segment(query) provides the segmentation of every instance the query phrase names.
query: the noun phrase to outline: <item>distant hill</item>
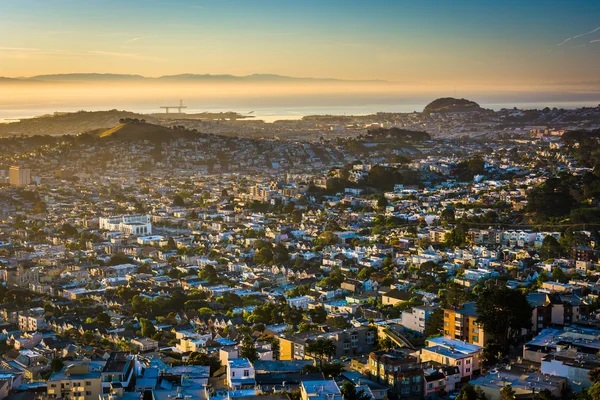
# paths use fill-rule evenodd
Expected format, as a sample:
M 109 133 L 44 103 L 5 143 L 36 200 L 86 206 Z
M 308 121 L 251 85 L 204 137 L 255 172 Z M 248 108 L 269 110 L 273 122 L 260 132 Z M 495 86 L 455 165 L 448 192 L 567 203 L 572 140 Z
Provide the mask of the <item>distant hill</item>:
M 67 74 L 58 74 L 40 75 L 24 78 L 0 78 L 0 83 L 7 82 L 13 83 L 38 82 L 84 82 L 88 83 L 101 82 L 173 82 L 258 82 L 262 83 L 275 82 L 386 82 L 375 80 L 345 80 L 330 78 L 293 77 L 274 74 L 254 74 L 243 76 L 238 76 L 226 74 L 187 74 L 169 75 L 157 77 L 147 77 L 139 75 L 127 74 L 80 73 L 69 73 Z
M 461 112 L 486 111 L 476 103 L 472 101 L 463 98 L 459 99 L 448 97 L 446 98 L 440 98 L 433 101 L 426 106 L 423 111 L 425 114 L 438 113 Z
M 129 121 L 121 123 L 107 130 L 93 134 L 103 140 L 133 141 L 142 140 L 158 141 L 169 140 L 188 137 L 189 138 L 198 137 L 199 133 L 190 131 L 180 128 L 175 129 L 153 124 L 138 120 Z
M 72 113 L 60 113 L 22 120 L 18 122 L 0 124 L 0 136 L 15 135 L 53 135 L 76 134 L 87 132 L 98 129 L 105 130 L 118 124 L 121 119 L 128 118 L 144 118 L 148 122 L 156 122 L 155 118 L 127 111 L 110 110 L 108 111 L 99 111 L 91 112 L 83 111 Z
M 70 82 L 79 81 L 85 82 L 104 81 L 114 81 L 141 80 L 148 79 L 140 75 L 124 74 L 112 74 L 90 73 L 70 73 L 68 74 L 55 74 L 39 75 L 28 78 L 23 78 L 26 80 L 33 80 L 43 82 L 57 82 L 55 81 L 63 82 L 72 81 Z

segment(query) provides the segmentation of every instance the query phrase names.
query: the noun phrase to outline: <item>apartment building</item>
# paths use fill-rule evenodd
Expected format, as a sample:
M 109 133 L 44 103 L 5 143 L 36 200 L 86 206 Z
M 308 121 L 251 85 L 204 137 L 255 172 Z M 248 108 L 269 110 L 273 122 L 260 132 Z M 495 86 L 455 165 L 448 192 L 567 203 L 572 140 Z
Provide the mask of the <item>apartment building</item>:
M 448 308 L 444 310 L 444 336 L 450 339 L 454 339 L 481 346 L 485 346 L 489 340 L 489 336 L 481 325 L 476 322 L 478 316 L 475 302 L 469 302 L 457 307 Z

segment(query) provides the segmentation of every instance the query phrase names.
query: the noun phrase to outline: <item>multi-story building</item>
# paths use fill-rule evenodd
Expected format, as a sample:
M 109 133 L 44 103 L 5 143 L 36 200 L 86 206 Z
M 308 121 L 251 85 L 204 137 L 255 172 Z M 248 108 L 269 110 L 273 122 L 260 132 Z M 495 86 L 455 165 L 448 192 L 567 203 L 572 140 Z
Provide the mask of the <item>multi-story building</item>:
M 340 389 L 334 380 L 319 380 L 315 381 L 301 381 L 300 388 L 301 400 L 342 400 L 343 398 Z
M 489 340 L 489 336 L 484 330 L 483 326 L 476 322 L 478 316 L 475 302 L 468 302 L 459 307 L 455 307 L 444 309 L 444 336 L 451 339 L 454 339 L 478 345 L 483 347 Z
M 423 368 L 419 365 L 417 357 L 398 351 L 379 351 L 370 353 L 367 365 L 367 369 L 370 379 L 380 384 L 388 385 L 391 392 L 395 393 L 399 398 L 413 400 L 421 399 L 423 396 L 424 383 L 423 385 Z
M 152 234 L 152 230 L 151 217 L 148 215 L 123 215 L 117 216 L 103 217 L 99 218 L 99 228 L 110 231 L 118 231 L 133 235 L 148 235 Z
M 53 373 L 48 380 L 47 385 L 47 397 L 51 399 L 97 400 L 101 393 L 101 374 L 100 367 L 96 367 L 89 362 L 79 362 L 71 363 L 66 366 L 59 372 Z
M 483 353 L 483 347 L 476 345 L 467 343 L 457 340 L 453 340 L 442 337 L 427 340 L 427 347 L 420 350 L 420 362 L 426 362 L 431 361 L 436 362 L 442 365 L 457 367 L 461 378 L 470 378 L 475 374 L 479 373 L 481 369 L 481 360 Z
M 21 187 L 29 185 L 31 182 L 31 169 L 25 168 L 18 166 L 11 166 L 9 173 L 9 180 L 11 185 L 17 186 L 21 186 Z
M 424 305 L 420 306 L 416 306 L 406 311 L 402 311 L 402 324 L 405 328 L 417 333 L 423 334 L 430 318 L 431 314 L 437 307 L 432 305 Z
M 531 331 L 538 332 L 545 328 L 552 326 L 570 324 L 578 320 L 581 316 L 586 314 L 588 307 L 578 296 L 569 294 L 547 293 L 535 292 L 527 295 L 527 299 L 533 310 L 532 317 L 532 324 Z
M 114 387 L 127 388 L 135 377 L 134 372 L 134 367 L 135 361 L 133 360 L 128 352 L 112 352 L 104 367 L 101 372 L 101 384 L 102 394 L 109 394 Z
M 255 372 L 254 368 L 247 358 L 234 358 L 228 359 L 227 366 L 227 380 L 228 386 L 232 389 L 250 388 L 256 386 Z
M 306 346 L 319 338 L 328 339 L 332 341 L 336 346 L 336 351 L 333 357 L 337 358 L 359 354 L 370 351 L 373 347 L 376 339 L 375 328 L 370 327 L 360 326 L 361 327 L 352 328 L 324 334 L 316 331 L 299 333 L 289 336 L 279 336 L 280 350 L 280 360 L 300 360 L 308 358 L 313 358 L 306 350 Z
M 47 323 L 43 315 L 19 315 L 18 317 L 19 329 L 24 332 L 34 332 L 47 327 Z

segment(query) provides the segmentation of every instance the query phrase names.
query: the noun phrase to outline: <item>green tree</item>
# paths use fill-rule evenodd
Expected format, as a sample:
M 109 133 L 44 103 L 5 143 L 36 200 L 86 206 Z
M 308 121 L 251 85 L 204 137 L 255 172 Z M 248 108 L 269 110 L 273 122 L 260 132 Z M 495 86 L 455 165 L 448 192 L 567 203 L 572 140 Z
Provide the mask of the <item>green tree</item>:
M 542 259 L 545 260 L 551 258 L 557 258 L 562 254 L 563 250 L 560 244 L 557 239 L 550 235 L 547 235 L 544 239 L 540 248 L 539 252 Z
M 308 313 L 313 323 L 321 324 L 326 322 L 327 318 L 327 314 L 326 310 L 322 307 L 318 307 L 308 311 Z
M 319 360 L 319 364 L 322 369 L 323 363 L 323 358 L 331 359 L 331 357 L 335 356 L 337 349 L 336 344 L 330 339 L 319 338 L 316 340 L 308 343 L 305 347 L 306 352 Z
M 357 388 L 355 384 L 351 381 L 345 381 L 341 386 L 340 391 L 342 395 L 344 400 L 369 400 L 370 396 L 361 388 Z
M 431 312 L 429 320 L 425 323 L 424 336 L 427 338 L 438 336 L 440 335 L 443 329 L 444 312 L 442 308 L 438 308 Z
M 483 325 L 484 330 L 495 338 L 501 346 L 503 350 L 507 350 L 511 339 L 519 335 L 522 329 L 527 329 L 531 327 L 532 309 L 523 293 L 517 290 L 512 290 L 503 285 L 489 285 L 483 289 L 480 295 L 477 299 L 477 311 L 479 315 L 476 322 Z
M 511 385 L 505 385 L 500 391 L 500 399 L 503 400 L 514 400 L 516 395 L 515 391 L 514 390 Z
M 459 394 L 456 398 L 456 400 L 490 400 L 485 394 L 479 387 L 475 388 L 471 385 L 467 383 L 466 385 L 462 387 Z
M 177 207 L 181 207 L 185 206 L 185 202 L 182 196 L 178 194 L 176 194 L 173 199 L 173 205 Z
M 145 318 L 140 318 L 139 323 L 140 321 L 141 331 L 141 335 L 145 337 L 150 338 L 156 334 L 156 330 L 154 326 L 151 321 Z
M 58 372 L 62 370 L 64 366 L 64 362 L 61 359 L 57 358 L 52 359 L 50 366 L 52 372 Z
M 564 283 L 568 283 L 569 279 L 562 269 L 563 268 L 557 267 L 556 267 L 552 269 L 552 280 L 556 282 Z
M 252 362 L 253 362 L 259 359 L 259 356 L 255 345 L 250 335 L 246 335 L 242 341 L 242 345 L 240 351 L 240 355 L 242 358 L 246 358 Z
M 329 231 L 324 231 L 324 232 L 320 234 L 318 238 L 316 239 L 316 243 L 323 246 L 328 245 L 332 245 L 336 243 L 337 243 L 337 238 L 336 236 L 333 232 Z

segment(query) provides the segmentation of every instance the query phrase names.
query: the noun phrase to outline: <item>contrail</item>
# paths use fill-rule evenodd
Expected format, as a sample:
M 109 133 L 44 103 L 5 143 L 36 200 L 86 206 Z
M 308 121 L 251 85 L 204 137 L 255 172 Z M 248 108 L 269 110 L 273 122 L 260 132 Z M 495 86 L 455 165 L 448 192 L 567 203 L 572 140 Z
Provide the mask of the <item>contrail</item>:
M 594 33 L 600 30 L 600 26 L 588 32 L 565 39 L 565 40 L 557 45 L 558 46 L 560 46 L 572 40 Z

